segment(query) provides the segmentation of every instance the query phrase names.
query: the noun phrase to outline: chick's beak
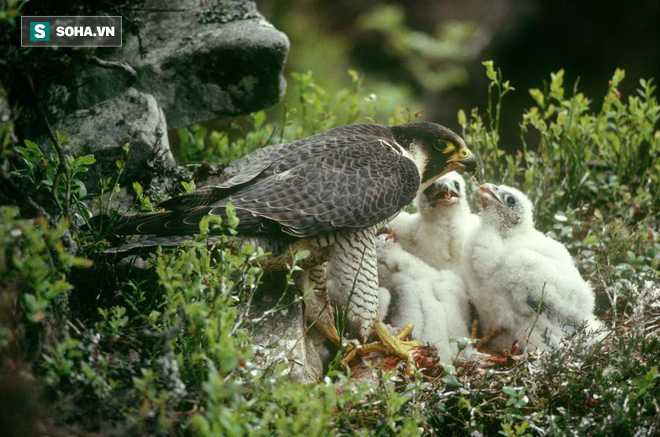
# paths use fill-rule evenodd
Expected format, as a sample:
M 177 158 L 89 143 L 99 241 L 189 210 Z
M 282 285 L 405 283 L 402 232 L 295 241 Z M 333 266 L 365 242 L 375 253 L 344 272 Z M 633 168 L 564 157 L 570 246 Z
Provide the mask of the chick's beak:
M 440 184 L 433 185 L 426 190 L 431 192 L 428 193 L 428 201 L 433 204 L 434 204 L 441 200 L 445 200 L 447 201 L 453 198 L 461 198 L 460 193 L 453 188 L 450 184 L 444 182 Z
M 485 183 L 479 187 L 478 194 L 482 204 L 484 207 L 489 204 L 493 204 L 497 203 L 501 204 L 503 203 L 498 194 L 496 193 L 497 189 L 493 184 Z

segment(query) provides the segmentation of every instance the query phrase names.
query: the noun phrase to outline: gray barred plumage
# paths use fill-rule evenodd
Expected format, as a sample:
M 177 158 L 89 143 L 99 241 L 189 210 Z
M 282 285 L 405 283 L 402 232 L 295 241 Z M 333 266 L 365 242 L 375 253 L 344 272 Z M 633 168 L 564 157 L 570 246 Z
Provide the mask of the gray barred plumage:
M 378 280 L 375 241 L 377 227 L 373 227 L 357 232 L 339 234 L 330 252 L 327 270 L 328 293 L 331 299 L 345 309 L 349 332 L 357 332 L 361 340 L 365 341 L 378 314 Z

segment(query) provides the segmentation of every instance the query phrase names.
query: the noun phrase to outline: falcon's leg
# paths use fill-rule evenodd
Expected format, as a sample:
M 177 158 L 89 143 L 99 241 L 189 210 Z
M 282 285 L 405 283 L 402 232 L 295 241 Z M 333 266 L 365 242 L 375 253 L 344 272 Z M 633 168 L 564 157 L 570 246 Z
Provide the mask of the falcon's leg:
M 328 292 L 331 298 L 339 307 L 344 308 L 348 331 L 357 335 L 361 342 L 365 343 L 372 331 L 374 323 L 378 316 L 379 294 L 375 232 L 374 227 L 357 232 L 338 234 L 329 254 L 327 272 Z
M 421 346 L 420 342 L 404 340 L 412 333 L 412 324 L 408 326 L 398 335 L 393 335 L 379 319 L 379 291 L 376 246 L 376 227 L 357 232 L 338 235 L 330 253 L 327 271 L 328 291 L 332 299 L 345 309 L 348 328 L 350 332 L 357 332 L 360 342 L 365 343 L 373 330 L 381 342 L 359 346 L 355 352 L 363 354 L 375 351 L 392 354 L 407 361 L 408 373 L 412 372 L 414 365 L 411 351 L 412 347 Z M 342 362 L 347 363 L 354 354 L 349 353 Z
M 305 306 L 305 318 L 308 328 L 314 328 L 334 344 L 338 346 L 342 343 L 334 323 L 334 311 L 328 300 L 326 284 L 326 264 L 321 264 L 310 268 L 303 273 L 304 277 L 302 286 L 303 290 L 310 286 L 314 287 L 315 291 L 306 296 L 304 300 Z
M 363 346 L 363 353 L 368 353 L 372 351 L 377 351 L 385 353 L 390 353 L 406 361 L 406 374 L 413 375 L 415 367 L 414 360 L 411 350 L 416 347 L 422 346 L 422 342 L 415 340 L 406 340 L 411 334 L 413 330 L 413 324 L 409 323 L 396 335 L 392 334 L 386 326 L 380 320 L 374 325 L 374 330 L 380 342 L 368 344 Z

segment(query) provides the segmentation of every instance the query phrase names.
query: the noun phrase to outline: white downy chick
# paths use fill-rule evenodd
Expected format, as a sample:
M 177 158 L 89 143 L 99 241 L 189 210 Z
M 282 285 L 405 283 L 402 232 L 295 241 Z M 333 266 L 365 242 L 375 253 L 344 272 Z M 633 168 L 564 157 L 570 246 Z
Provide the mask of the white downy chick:
M 440 357 L 443 362 L 450 362 L 458 352 L 453 338 L 464 338 L 469 336 L 468 329 L 469 311 L 468 300 L 464 282 L 458 275 L 448 270 L 436 270 L 403 249 L 400 244 L 382 235 L 377 240 L 379 282 L 381 286 L 380 292 L 381 314 L 388 313 L 386 320 L 394 326 L 400 327 L 412 322 L 414 326 L 412 338 L 428 343 L 437 348 Z
M 502 185 L 485 184 L 480 187 L 478 194 L 482 204 L 481 222 L 468 239 L 464 253 L 470 297 L 476 308 L 483 333 L 500 328 L 505 330 L 491 342 L 490 349 L 510 348 L 516 340 L 522 348 L 528 336 L 530 345 L 541 350 L 546 347 L 545 336 L 550 344 L 556 344 L 566 331 L 573 331 L 586 320 L 591 329 L 599 329 L 602 325 L 593 314 L 595 298 L 591 286 L 581 276 L 565 246 L 534 229 L 532 202 L 523 193 L 516 189 Z
M 419 212 L 414 214 L 402 212 L 388 225 L 403 248 L 436 269 L 458 269 L 460 265 L 464 243 L 470 232 L 478 226 L 479 220 L 477 215 L 471 214 L 466 197 L 466 184 L 464 179 L 459 173 L 452 171 L 443 176 L 421 193 L 415 201 Z

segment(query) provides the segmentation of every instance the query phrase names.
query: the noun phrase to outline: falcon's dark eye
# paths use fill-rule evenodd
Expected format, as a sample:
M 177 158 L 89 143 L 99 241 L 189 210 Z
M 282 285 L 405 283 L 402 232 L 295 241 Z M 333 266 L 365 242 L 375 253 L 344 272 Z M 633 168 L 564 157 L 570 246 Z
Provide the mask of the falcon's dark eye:
M 444 153 L 450 153 L 454 151 L 455 150 L 455 146 L 450 142 L 441 139 L 437 139 L 433 144 L 436 149 L 437 150 Z
M 446 149 L 447 145 L 445 141 L 443 140 L 437 140 L 433 142 L 434 146 L 438 151 L 442 151 Z
M 506 201 L 508 205 L 512 206 L 516 204 L 516 202 L 515 198 L 511 196 L 507 196 Z
M 455 180 L 454 185 L 455 189 L 458 190 L 460 189 L 460 186 L 457 180 L 456 182 Z

